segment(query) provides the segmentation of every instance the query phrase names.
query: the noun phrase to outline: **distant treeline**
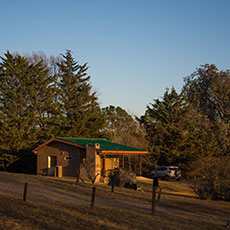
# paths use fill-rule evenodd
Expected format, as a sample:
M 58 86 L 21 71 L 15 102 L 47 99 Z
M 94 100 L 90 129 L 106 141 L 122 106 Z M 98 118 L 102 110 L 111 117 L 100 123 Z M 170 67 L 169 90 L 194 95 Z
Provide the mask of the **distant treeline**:
M 143 163 L 149 168 L 157 164 L 163 164 L 186 165 L 190 162 L 208 156 L 227 156 L 230 152 L 230 71 L 219 71 L 215 65 L 202 65 L 193 73 L 184 79 L 184 88 L 178 93 L 174 88 L 165 90 L 164 95 L 147 106 L 145 114 L 139 118 L 129 114 L 123 109 L 119 107 L 109 106 L 103 109 L 99 106 L 97 93 L 92 88 L 90 77 L 87 73 L 88 67 L 87 63 L 80 65 L 73 57 L 71 51 L 67 50 L 65 54 L 58 57 L 47 57 L 42 53 L 35 53 L 31 55 L 25 55 L 13 54 L 7 51 L 0 61 L 0 168 L 5 169 L 16 162 L 33 157 L 30 150 L 54 136 L 89 137 L 96 137 L 107 138 L 120 143 L 130 145 L 135 147 L 148 149 L 150 153 Z

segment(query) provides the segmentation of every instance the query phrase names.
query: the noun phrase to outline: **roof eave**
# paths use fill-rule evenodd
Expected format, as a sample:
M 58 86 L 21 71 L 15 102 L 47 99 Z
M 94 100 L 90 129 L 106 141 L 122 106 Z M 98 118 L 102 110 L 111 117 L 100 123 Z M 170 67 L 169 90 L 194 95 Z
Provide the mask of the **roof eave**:
M 51 139 L 39 146 L 33 150 L 31 151 L 34 152 L 36 154 L 37 154 L 37 150 L 38 151 L 45 146 L 54 141 L 55 141 L 67 144 L 73 145 L 73 146 L 85 149 L 86 147 L 81 145 L 66 141 L 55 138 L 51 138 Z
M 118 151 L 102 150 L 98 150 L 98 152 L 104 155 L 143 155 L 148 154 L 148 151 Z

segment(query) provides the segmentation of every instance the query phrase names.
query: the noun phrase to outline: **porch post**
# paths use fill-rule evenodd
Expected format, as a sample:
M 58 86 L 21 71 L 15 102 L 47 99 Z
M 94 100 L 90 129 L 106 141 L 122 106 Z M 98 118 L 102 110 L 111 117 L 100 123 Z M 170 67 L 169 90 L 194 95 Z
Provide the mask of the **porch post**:
M 105 162 L 105 155 L 103 155 L 103 177 L 107 176 L 105 174 L 105 168 L 106 170 L 105 164 L 106 160 Z
M 124 155 L 122 155 L 122 169 L 124 169 Z
M 128 158 L 129 170 L 130 173 L 132 171 L 131 164 L 131 159 L 129 158 L 131 158 L 129 154 Z
M 142 174 L 142 155 L 139 155 L 139 176 L 143 175 Z

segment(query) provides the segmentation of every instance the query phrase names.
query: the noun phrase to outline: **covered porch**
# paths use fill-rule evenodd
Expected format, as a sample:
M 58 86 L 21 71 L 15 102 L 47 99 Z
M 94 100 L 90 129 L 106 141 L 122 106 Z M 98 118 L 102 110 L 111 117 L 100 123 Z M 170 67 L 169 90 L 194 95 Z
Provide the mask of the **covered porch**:
M 141 152 L 136 153 L 132 152 L 126 153 L 128 152 L 113 153 L 115 152 L 105 152 L 99 154 L 100 158 L 100 171 L 101 171 L 100 175 L 102 180 L 108 177 L 110 172 L 114 169 L 117 168 L 121 169 L 125 169 L 126 171 L 133 172 L 137 175 L 140 176 L 142 175 L 142 161 L 143 155 L 147 154 L 146 152 L 140 153 Z

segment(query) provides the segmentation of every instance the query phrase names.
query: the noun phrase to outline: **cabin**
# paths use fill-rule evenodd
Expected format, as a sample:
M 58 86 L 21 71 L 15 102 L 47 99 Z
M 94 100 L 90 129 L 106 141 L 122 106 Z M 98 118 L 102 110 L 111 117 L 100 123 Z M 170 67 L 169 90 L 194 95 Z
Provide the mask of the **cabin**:
M 95 182 L 101 181 L 104 182 L 108 177 L 109 171 L 120 167 L 124 168 L 124 160 L 126 156 L 137 156 L 138 158 L 139 175 L 142 175 L 142 156 L 149 153 L 147 151 L 132 147 L 115 143 L 105 139 L 85 138 L 57 137 L 55 137 L 44 143 L 33 150 L 33 151 L 37 156 L 37 175 L 43 175 L 61 177 L 76 177 L 78 176 L 82 179 L 86 179 L 90 175 L 96 178 Z

